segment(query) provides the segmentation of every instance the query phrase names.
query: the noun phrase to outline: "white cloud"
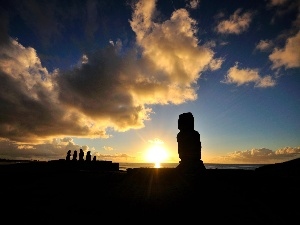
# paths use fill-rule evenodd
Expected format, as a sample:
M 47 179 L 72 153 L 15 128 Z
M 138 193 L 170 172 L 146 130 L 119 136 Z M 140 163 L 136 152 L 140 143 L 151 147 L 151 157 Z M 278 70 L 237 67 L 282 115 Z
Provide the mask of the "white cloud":
M 110 160 L 116 162 L 131 162 L 135 161 L 135 157 L 133 156 L 131 156 L 127 154 L 122 153 L 110 154 L 102 154 L 98 152 L 97 152 L 93 155 L 96 156 L 97 160 Z
M 285 156 L 296 155 L 296 156 L 300 154 L 300 147 L 284 147 L 286 148 L 279 149 L 275 151 L 275 154 L 279 156 Z
M 111 151 L 114 150 L 113 147 L 108 146 L 104 146 L 103 149 L 107 151 Z
M 291 68 L 295 68 L 300 67 L 300 50 L 299 52 L 300 46 L 300 32 L 298 32 L 295 36 L 289 37 L 286 42 L 284 47 L 282 49 L 276 48 L 274 50 L 269 56 L 269 58 L 272 62 L 273 63 L 272 68 L 275 69 L 280 67 Z
M 272 78 L 272 77 L 268 75 L 269 76 L 262 77 L 259 75 L 259 71 L 256 69 L 251 69 L 247 68 L 241 69 L 238 68 L 238 64 L 235 65 L 228 70 L 223 82 L 229 84 L 237 84 L 238 86 L 247 84 L 252 83 L 254 83 L 255 87 L 259 87 L 263 88 L 275 86 L 276 82 Z
M 88 63 L 88 59 L 87 55 L 84 54 L 81 59 L 81 64 L 85 64 Z
M 220 44 L 221 46 L 225 46 L 229 44 L 229 42 L 222 41 Z
M 270 6 L 277 6 L 285 4 L 285 3 L 289 1 L 287 0 L 270 0 L 269 3 Z
M 297 158 L 299 158 L 300 154 L 300 147 L 284 147 L 286 148 L 279 149 L 275 151 L 265 148 L 254 148 L 250 150 L 236 151 L 228 154 L 224 156 L 215 158 L 213 162 L 220 163 L 240 163 L 259 164 L 278 163 L 290 160 Z
M 234 13 L 228 20 L 222 20 L 216 27 L 216 31 L 220 33 L 229 34 L 239 34 L 247 30 L 249 26 L 253 16 L 253 14 L 249 12 L 242 13 L 242 9 L 237 9 Z
M 190 18 L 188 12 L 184 9 L 181 9 L 174 11 L 170 19 L 160 24 L 152 22 L 150 26 L 148 19 L 152 17 L 147 14 L 140 13 L 140 10 L 135 10 L 131 24 L 132 28 L 137 36 L 137 44 L 143 48 L 143 58 L 150 61 L 158 72 L 162 74 L 160 79 L 167 79 L 178 86 L 184 88 L 189 86 L 195 82 L 199 78 L 199 74 L 210 62 L 213 58 L 214 52 L 209 48 L 202 46 L 198 46 L 198 40 L 196 36 L 196 21 Z
M 199 5 L 200 1 L 201 0 L 189 0 L 189 4 L 186 6 L 192 9 L 197 9 Z
M 214 59 L 209 63 L 209 67 L 212 71 L 220 69 L 222 64 L 223 64 L 223 63 L 225 59 L 221 58 L 217 58 L 219 59 Z
M 149 143 L 154 144 L 164 144 L 164 143 L 161 139 L 157 138 L 152 139 L 154 140 L 148 140 Z
M 269 51 L 270 51 L 273 46 L 273 42 L 270 40 L 260 40 L 260 42 L 256 45 L 255 49 L 257 49 L 264 52 Z

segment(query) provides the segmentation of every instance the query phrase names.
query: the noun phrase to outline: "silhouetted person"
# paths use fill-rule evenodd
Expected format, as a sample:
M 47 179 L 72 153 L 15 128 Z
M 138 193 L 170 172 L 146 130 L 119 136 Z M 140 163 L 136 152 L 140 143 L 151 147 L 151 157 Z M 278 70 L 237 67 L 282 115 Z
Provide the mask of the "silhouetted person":
M 66 161 L 70 161 L 71 155 L 71 150 L 68 150 L 66 158 Z
M 185 113 L 179 115 L 178 124 L 178 129 L 181 131 L 177 135 L 178 148 L 178 152 L 180 160 L 178 167 L 186 171 L 194 172 L 195 171 L 199 171 L 199 169 L 205 169 L 204 165 L 201 159 L 201 147 L 200 136 L 199 132 L 194 130 L 194 119 L 194 118 L 191 112 Z
M 90 153 L 92 152 L 88 151 L 86 157 L 86 161 L 90 162 L 91 160 L 91 154 Z
M 96 156 L 93 156 L 93 160 L 95 163 L 96 159 Z
M 77 151 L 75 149 L 73 153 L 73 158 L 72 159 L 73 161 L 77 161 Z
M 82 149 L 80 149 L 79 156 L 79 161 L 84 161 L 84 153 Z

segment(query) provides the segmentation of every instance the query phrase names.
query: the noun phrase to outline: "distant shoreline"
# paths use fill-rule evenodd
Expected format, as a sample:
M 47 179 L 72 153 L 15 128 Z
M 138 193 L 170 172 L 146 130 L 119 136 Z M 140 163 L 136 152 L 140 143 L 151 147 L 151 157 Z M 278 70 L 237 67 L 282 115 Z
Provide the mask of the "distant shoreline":
M 237 164 L 229 163 L 228 164 L 224 163 L 204 163 L 206 169 L 237 169 L 254 170 L 259 167 L 264 166 L 270 164 L 251 164 L 247 163 L 243 164 L 241 163 Z M 125 171 L 130 168 L 155 168 L 155 164 L 153 163 L 136 163 L 120 162 L 116 162 L 119 163 L 119 170 L 124 171 Z M 0 165 L 5 165 L 23 163 L 30 163 L 34 162 L 34 163 L 38 162 L 45 163 L 50 162 L 55 160 L 44 161 L 34 160 L 20 160 L 6 159 L 0 158 Z M 160 169 L 161 168 L 175 168 L 177 167 L 179 163 L 161 163 Z

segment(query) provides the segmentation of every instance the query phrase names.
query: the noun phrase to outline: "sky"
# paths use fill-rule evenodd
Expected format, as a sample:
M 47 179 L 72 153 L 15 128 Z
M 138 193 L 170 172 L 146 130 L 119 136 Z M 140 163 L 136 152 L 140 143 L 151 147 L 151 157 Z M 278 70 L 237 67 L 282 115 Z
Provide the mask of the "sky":
M 300 0 L 254 0 L 248 1 L 226 0 L 139 0 L 98 0 L 56 0 L 51 1 L 39 0 L 22 1 L 12 0 L 0 2 L 0 159 L 53 160 L 65 158 L 68 150 L 89 152 L 99 160 L 109 160 L 115 162 L 151 162 L 158 159 L 162 162 L 179 162 L 177 140 L 179 115 L 190 111 L 194 117 L 194 129 L 199 132 L 202 146 L 202 159 L 204 163 L 276 163 L 298 158 L 300 153 Z

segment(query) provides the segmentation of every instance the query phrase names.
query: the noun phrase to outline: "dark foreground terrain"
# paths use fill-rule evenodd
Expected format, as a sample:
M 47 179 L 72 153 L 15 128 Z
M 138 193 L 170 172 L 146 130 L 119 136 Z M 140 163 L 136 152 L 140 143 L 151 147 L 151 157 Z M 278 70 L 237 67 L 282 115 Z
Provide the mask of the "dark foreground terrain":
M 253 171 L 247 170 L 207 169 L 204 173 L 194 174 L 183 174 L 172 168 L 157 169 L 143 168 L 124 171 L 94 171 L 73 169 L 47 165 L 39 162 L 0 166 L 1 192 L 1 224 L 132 224 L 170 224 L 174 222 L 181 224 L 298 224 L 300 215 L 299 200 L 300 163 L 298 158 L 288 163 L 270 165 Z

